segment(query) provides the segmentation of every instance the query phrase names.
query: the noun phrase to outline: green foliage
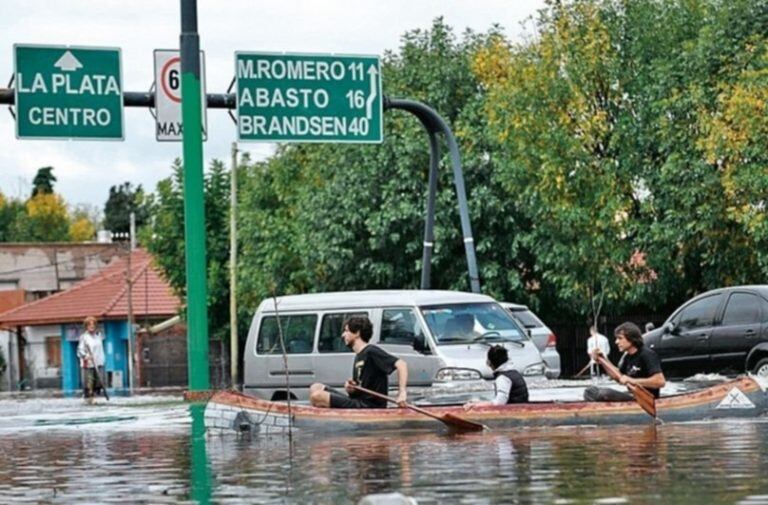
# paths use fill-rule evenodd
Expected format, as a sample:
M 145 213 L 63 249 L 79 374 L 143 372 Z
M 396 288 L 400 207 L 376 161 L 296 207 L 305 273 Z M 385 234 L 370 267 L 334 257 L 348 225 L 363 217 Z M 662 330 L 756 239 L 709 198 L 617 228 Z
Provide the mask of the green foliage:
M 130 182 L 125 182 L 118 186 L 112 186 L 109 191 L 109 196 L 104 208 L 104 227 L 108 230 L 119 233 L 128 233 L 130 229 L 130 215 L 132 211 L 135 215 L 135 220 L 137 229 L 144 225 L 148 218 L 149 213 L 149 209 L 146 195 L 140 184 L 134 189 Z
M 489 88 L 488 109 L 492 130 L 502 150 L 503 166 L 499 175 L 510 192 L 518 191 L 526 206 L 520 208 L 536 226 L 522 240 L 536 251 L 536 268 L 545 284 L 556 286 L 558 304 L 591 312 L 590 298 L 610 302 L 614 310 L 634 304 L 661 306 L 718 286 L 761 281 L 767 272 L 759 267 L 765 236 L 760 212 L 764 205 L 765 160 L 757 143 L 765 117 L 760 95 L 768 8 L 760 1 L 705 2 L 638 0 L 630 2 L 597 1 L 551 2 L 538 19 L 540 36 L 535 42 L 509 50 L 499 59 L 507 63 L 506 72 L 485 72 L 484 81 Z M 741 136 L 740 127 L 754 134 L 741 145 L 724 146 L 719 140 Z M 724 171 L 722 163 L 730 158 L 732 164 Z
M 228 236 L 229 224 L 229 173 L 221 162 L 213 160 L 204 180 L 207 243 L 208 305 L 209 336 L 228 340 L 229 330 L 228 308 L 229 304 Z M 172 165 L 173 175 L 159 182 L 155 193 L 147 202 L 153 219 L 139 233 L 140 240 L 152 252 L 173 288 L 184 298 L 186 290 L 184 231 L 183 172 L 181 162 L 178 158 Z
M 282 147 L 268 162 L 251 166 L 241 184 L 239 226 L 242 261 L 239 275 L 242 291 L 240 298 L 252 308 L 262 299 L 275 293 L 388 288 L 419 288 L 429 162 L 428 136 L 417 119 L 408 113 L 392 111 L 385 115 L 385 141 L 380 145 L 306 145 Z M 498 294 L 523 293 L 517 267 L 527 260 L 524 250 L 518 258 L 509 252 L 516 251 L 517 224 L 515 207 L 493 182 L 495 158 L 483 132 L 485 121 L 477 81 L 470 70 L 471 53 L 489 37 L 469 33 L 459 42 L 439 18 L 427 32 L 418 30 L 405 35 L 400 52 L 387 54 L 382 65 L 386 96 L 422 100 L 458 126 L 473 223 L 489 230 L 478 238 L 478 261 L 489 290 Z M 433 258 L 432 287 L 469 290 L 469 285 L 451 166 L 447 157 L 441 163 L 435 232 L 436 246 Z
M 424 101 L 448 121 L 459 141 L 483 291 L 498 298 L 531 304 L 549 318 L 598 315 L 600 311 L 675 305 L 692 294 L 724 285 L 763 282 L 768 274 L 768 220 L 765 215 L 768 155 L 764 140 L 768 130 L 768 4 L 761 0 L 586 0 L 552 1 L 539 13 L 536 36 L 521 44 L 512 44 L 495 28 L 484 34 L 465 33 L 459 40 L 440 18 L 428 29 L 405 33 L 399 51 L 387 53 L 382 64 L 386 96 Z M 238 173 L 239 307 L 249 317 L 261 299 L 275 294 L 356 289 L 418 288 L 429 165 L 429 142 L 421 124 L 410 114 L 392 109 L 384 117 L 385 141 L 380 145 L 284 145 L 266 162 L 243 161 Z M 467 268 L 449 159 L 443 156 L 439 175 L 432 288 L 468 290 Z M 177 289 L 183 288 L 183 234 L 179 167 L 172 178 L 157 186 L 153 248 Z M 209 275 L 212 304 L 226 300 L 226 186 L 222 173 L 206 181 L 209 245 Z
M 0 242 L 7 242 L 18 241 L 20 223 L 25 218 L 25 208 L 23 203 L 15 199 L 6 199 L 0 192 Z
M 39 169 L 33 180 L 33 188 L 31 196 L 32 198 L 39 194 L 50 194 L 54 192 L 53 186 L 57 179 L 52 173 L 53 167 L 47 166 Z

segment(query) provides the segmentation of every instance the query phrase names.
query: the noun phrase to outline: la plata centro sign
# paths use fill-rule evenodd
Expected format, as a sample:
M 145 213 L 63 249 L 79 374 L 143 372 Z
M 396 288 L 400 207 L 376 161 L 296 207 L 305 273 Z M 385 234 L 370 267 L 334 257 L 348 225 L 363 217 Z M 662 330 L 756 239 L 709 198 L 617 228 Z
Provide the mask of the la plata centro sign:
M 15 101 L 17 113 L 16 134 L 18 138 L 47 139 L 66 139 L 70 138 L 112 140 L 124 139 L 121 63 L 120 49 L 70 46 L 48 46 L 15 44 L 14 48 L 15 68 Z
M 377 56 L 237 52 L 235 56 L 236 64 L 238 140 L 277 142 L 330 142 L 377 143 L 382 141 L 382 101 L 380 63 Z

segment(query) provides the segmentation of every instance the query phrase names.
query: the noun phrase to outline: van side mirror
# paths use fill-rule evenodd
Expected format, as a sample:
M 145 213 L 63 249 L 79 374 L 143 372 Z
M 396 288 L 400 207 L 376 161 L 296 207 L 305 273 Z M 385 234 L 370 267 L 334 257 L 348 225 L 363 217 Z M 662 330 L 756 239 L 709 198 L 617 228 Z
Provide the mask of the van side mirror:
M 412 346 L 415 351 L 424 354 L 431 354 L 431 352 L 428 345 L 427 345 L 425 337 L 423 333 L 418 333 L 414 336 Z
M 672 335 L 676 334 L 676 329 L 674 323 L 670 322 L 668 322 L 664 324 L 663 329 L 663 333 L 666 334 L 672 334 Z

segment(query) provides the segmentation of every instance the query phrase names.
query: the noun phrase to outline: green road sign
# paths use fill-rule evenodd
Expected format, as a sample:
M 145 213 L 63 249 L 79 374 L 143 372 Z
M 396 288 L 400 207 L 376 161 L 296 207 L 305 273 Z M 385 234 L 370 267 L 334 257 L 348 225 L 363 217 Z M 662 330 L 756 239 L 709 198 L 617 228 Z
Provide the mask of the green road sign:
M 378 56 L 261 53 L 237 52 L 235 57 L 237 88 L 238 137 L 240 141 L 296 142 L 336 142 L 379 143 L 383 137 L 380 63 Z
M 123 105 L 120 48 L 24 45 L 16 44 L 14 48 L 15 66 L 15 101 L 17 113 L 16 134 L 18 138 L 47 139 L 66 139 L 71 138 L 117 140 L 123 140 Z

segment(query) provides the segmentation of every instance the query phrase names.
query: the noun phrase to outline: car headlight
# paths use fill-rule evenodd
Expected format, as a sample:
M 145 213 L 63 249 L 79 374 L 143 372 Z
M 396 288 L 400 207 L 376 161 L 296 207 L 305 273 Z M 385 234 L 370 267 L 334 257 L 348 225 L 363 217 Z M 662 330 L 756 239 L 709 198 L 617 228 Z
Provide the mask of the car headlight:
M 525 368 L 523 372 L 523 376 L 532 376 L 543 375 L 545 372 L 545 365 L 542 363 L 539 364 L 531 365 Z
M 478 370 L 465 368 L 443 368 L 438 371 L 435 377 L 435 381 L 442 382 L 472 380 L 478 380 L 482 379 L 482 375 Z

